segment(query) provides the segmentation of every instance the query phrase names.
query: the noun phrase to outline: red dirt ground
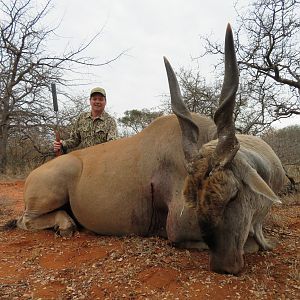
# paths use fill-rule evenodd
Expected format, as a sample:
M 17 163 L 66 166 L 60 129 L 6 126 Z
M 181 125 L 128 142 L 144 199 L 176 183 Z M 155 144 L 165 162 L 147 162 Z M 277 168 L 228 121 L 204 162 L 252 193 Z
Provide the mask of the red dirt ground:
M 215 299 L 300 299 L 299 244 L 299 231 L 300 194 L 285 199 L 283 205 L 274 207 L 265 227 L 266 235 L 278 239 L 279 243 L 275 250 L 246 255 L 246 268 L 240 276 L 222 275 L 213 273 L 208 270 L 208 253 L 174 248 L 165 240 L 158 238 L 125 237 L 123 238 L 98 236 L 90 232 L 82 230 L 69 239 L 56 236 L 52 231 L 28 232 L 18 229 L 0 231 L 0 299 Z M 24 181 L 0 181 L 0 225 L 4 225 L 7 221 L 20 215 L 23 210 L 22 194 Z

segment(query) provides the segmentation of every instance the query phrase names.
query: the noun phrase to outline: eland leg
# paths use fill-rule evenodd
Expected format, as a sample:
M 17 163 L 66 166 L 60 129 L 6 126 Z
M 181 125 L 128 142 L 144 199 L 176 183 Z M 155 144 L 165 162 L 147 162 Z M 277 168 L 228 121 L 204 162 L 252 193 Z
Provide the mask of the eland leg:
M 63 210 L 58 210 L 46 214 L 38 215 L 29 212 L 25 212 L 21 218 L 17 222 L 17 226 L 22 229 L 33 231 L 45 229 L 50 228 L 54 228 L 54 230 L 64 237 L 68 236 L 68 237 L 72 236 L 76 229 L 76 225 L 72 218 Z
M 24 197 L 25 211 L 22 217 L 17 222 L 17 227 L 29 230 L 40 230 L 48 228 L 54 228 L 61 236 L 70 236 L 75 231 L 76 227 L 75 222 L 65 210 L 65 206 L 69 203 L 70 191 L 74 189 L 74 185 L 81 171 L 81 161 L 70 155 L 63 155 L 44 164 L 30 173 L 25 182 Z
M 200 251 L 207 250 L 209 249 L 208 245 L 205 242 L 201 241 L 181 241 L 183 242 L 173 243 L 175 247 L 182 249 L 194 249 Z
M 263 251 L 264 250 L 272 250 L 275 246 L 276 245 L 272 243 L 268 241 L 267 241 L 263 234 L 262 225 L 261 223 L 256 223 L 254 226 L 254 237 L 256 241 Z
M 255 253 L 259 251 L 259 246 L 254 237 L 250 235 L 249 235 L 245 243 L 244 248 L 244 252 L 248 254 Z
M 71 236 L 76 229 L 75 223 L 65 210 L 62 209 L 69 203 L 68 191 L 63 185 L 55 184 L 47 184 L 37 182 L 31 183 L 29 181 L 25 187 L 24 197 L 25 207 L 25 211 L 22 217 L 17 222 L 17 226 L 23 229 L 32 231 L 53 228 L 62 236 Z

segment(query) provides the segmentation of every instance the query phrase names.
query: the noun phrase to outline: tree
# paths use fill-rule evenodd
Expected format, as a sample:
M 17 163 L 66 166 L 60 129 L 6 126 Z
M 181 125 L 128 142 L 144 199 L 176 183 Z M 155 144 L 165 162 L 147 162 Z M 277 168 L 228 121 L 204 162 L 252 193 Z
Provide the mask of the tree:
M 178 75 L 179 84 L 180 84 L 182 92 L 182 97 L 184 102 L 187 107 L 191 112 L 196 112 L 208 116 L 212 118 L 214 113 L 218 106 L 218 100 L 221 86 L 221 82 L 217 82 L 214 86 L 209 85 L 206 81 L 204 77 L 201 76 L 200 72 L 195 72 L 181 68 Z M 167 102 L 170 103 L 170 101 Z
M 47 126 L 50 128 L 53 124 L 52 104 L 49 95 L 50 82 L 55 82 L 65 86 L 68 82 L 65 75 L 68 70 L 71 70 L 74 65 L 87 66 L 97 66 L 109 63 L 110 61 L 101 64 L 97 63 L 91 58 L 83 56 L 83 52 L 90 46 L 100 33 L 98 33 L 86 43 L 80 45 L 77 49 L 73 50 L 66 49 L 63 54 L 52 54 L 47 47 L 47 41 L 55 35 L 56 28 L 48 28 L 42 23 L 51 8 L 51 0 L 44 1 L 39 4 L 33 0 L 0 0 L 1 5 L 0 10 L 1 15 L 0 30 L 0 74 L 1 78 L 0 85 L 0 174 L 5 171 L 7 160 L 7 152 L 9 139 L 12 134 L 18 132 L 27 132 L 32 128 L 38 131 L 46 130 L 40 127 Z
M 294 126 L 290 126 L 277 130 L 271 129 L 263 135 L 263 139 L 269 144 L 279 157 L 283 164 L 291 166 L 298 166 L 300 169 L 300 128 L 299 124 Z
M 177 77 L 179 79 L 179 83 L 181 87 L 183 101 L 190 111 L 199 113 L 208 117 L 213 118 L 215 112 L 219 105 L 219 99 L 221 91 L 222 83 L 219 79 L 212 85 L 206 82 L 205 78 L 202 77 L 199 71 L 194 72 L 194 71 L 181 68 Z M 254 108 L 250 107 L 247 107 L 247 97 L 245 94 L 245 89 L 242 84 L 238 93 L 237 93 L 234 117 L 237 131 L 241 133 L 260 133 L 261 126 L 258 128 L 256 123 L 251 122 L 251 118 L 254 118 L 260 112 L 254 112 Z M 163 111 L 171 113 L 170 101 L 167 97 L 163 102 Z
M 197 69 L 196 71 L 183 68 L 182 67 L 176 75 L 177 76 L 181 91 L 183 100 L 185 104 L 189 111 L 199 113 L 206 116 L 213 117 L 214 113 L 218 106 L 218 100 L 221 87 L 221 83 L 217 82 L 214 86 L 209 85 L 199 71 Z M 171 102 L 169 96 L 165 95 L 162 104 L 161 109 L 166 113 L 172 113 Z
M 248 124 L 246 132 L 258 132 L 266 129 L 276 120 L 300 113 L 300 53 L 299 49 L 300 25 L 300 4 L 299 0 L 253 0 L 246 9 L 236 8 L 238 12 L 235 41 L 238 60 L 241 73 L 241 94 L 247 107 L 245 116 Z M 209 54 L 223 54 L 223 48 L 218 42 L 212 41 L 210 37 L 202 37 L 205 42 L 205 51 L 202 56 Z
M 53 124 L 47 123 L 32 127 L 21 127 L 10 133 L 7 149 L 7 155 L 6 174 L 13 176 L 22 174 L 25 175 L 38 166 L 54 157 L 52 142 L 54 138 Z M 62 140 L 69 137 L 72 124 L 74 120 L 80 113 L 89 109 L 89 106 L 86 100 L 86 97 L 81 97 L 77 96 L 69 99 L 68 103 L 61 103 L 59 108 L 58 123 L 59 124 L 58 129 Z
M 300 126 L 294 125 L 296 126 L 289 126 L 278 130 L 270 129 L 265 133 L 262 137 L 272 148 L 276 153 L 280 159 L 289 177 L 293 179 L 295 185 L 300 184 Z
M 118 121 L 125 130 L 123 130 L 123 135 L 127 136 L 130 135 L 135 134 L 139 132 L 146 127 L 156 118 L 164 114 L 160 111 L 152 111 L 148 109 L 144 109 L 140 110 L 132 109 L 134 110 L 125 111 L 124 116 L 118 119 Z

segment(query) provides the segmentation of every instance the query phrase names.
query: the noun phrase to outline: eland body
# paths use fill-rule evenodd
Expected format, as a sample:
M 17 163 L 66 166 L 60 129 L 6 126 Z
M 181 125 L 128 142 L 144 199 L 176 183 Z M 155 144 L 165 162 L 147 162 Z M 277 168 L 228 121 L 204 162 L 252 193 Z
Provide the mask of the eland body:
M 166 58 L 165 62 L 170 88 L 172 109 L 175 115 L 160 117 L 137 135 L 72 152 L 57 158 L 37 168 L 27 178 L 24 192 L 25 210 L 23 215 L 17 222 L 18 227 L 29 230 L 37 230 L 53 227 L 63 236 L 72 234 L 75 229 L 75 220 L 62 208 L 69 203 L 74 218 L 84 227 L 99 234 L 119 236 L 133 234 L 145 236 L 156 235 L 168 238 L 172 242 L 185 246 L 200 246 L 203 239 L 209 247 L 211 253 L 210 264 L 212 271 L 236 274 L 240 272 L 244 265 L 244 248 L 248 238 L 252 236 L 261 249 L 271 249 L 270 245 L 263 236 L 262 223 L 269 209 L 274 202 L 280 202 L 276 194 L 282 187 L 285 180 L 285 173 L 278 158 L 269 146 L 259 138 L 243 135 L 236 135 L 233 119 L 233 111 L 235 104 L 235 94 L 238 87 L 239 78 L 231 29 L 228 25 L 225 41 L 225 74 L 219 107 L 213 120 L 189 112 L 183 102 L 175 74 Z

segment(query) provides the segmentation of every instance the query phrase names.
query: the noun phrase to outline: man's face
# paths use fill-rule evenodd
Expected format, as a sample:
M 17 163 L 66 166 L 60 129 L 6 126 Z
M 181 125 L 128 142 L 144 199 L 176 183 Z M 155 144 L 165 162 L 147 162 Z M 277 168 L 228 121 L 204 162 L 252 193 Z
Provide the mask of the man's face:
M 106 103 L 106 99 L 103 95 L 99 93 L 96 93 L 92 95 L 90 99 L 90 103 L 92 111 L 93 112 L 97 114 L 101 114 L 103 111 L 105 107 Z

